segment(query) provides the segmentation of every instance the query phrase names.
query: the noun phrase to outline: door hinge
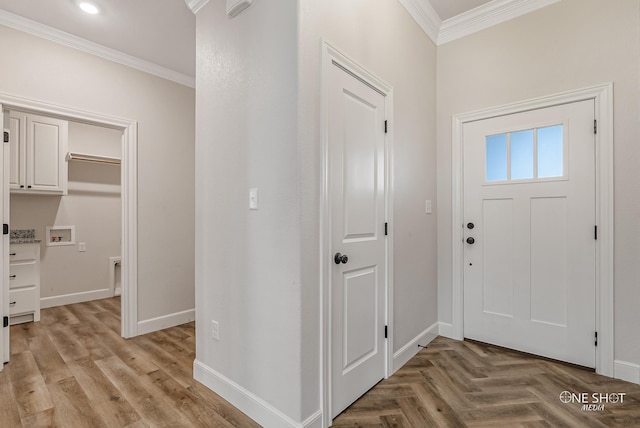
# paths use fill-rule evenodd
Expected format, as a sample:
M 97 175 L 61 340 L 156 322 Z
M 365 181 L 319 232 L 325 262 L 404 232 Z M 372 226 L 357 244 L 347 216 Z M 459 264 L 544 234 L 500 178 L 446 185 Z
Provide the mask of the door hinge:
M 594 239 L 597 240 L 598 238 L 598 227 L 596 224 L 594 227 Z
M 9 143 L 9 132 L 5 131 L 4 130 L 3 139 L 4 143 Z
M 597 348 L 598 344 L 598 334 L 596 330 L 595 335 L 595 345 Z
M 384 227 L 384 233 L 386 237 L 388 234 L 388 224 L 386 221 Z
M 9 325 L 9 318 L 8 316 L 4 316 L 3 319 L 3 327 L 8 327 Z
M 385 325 L 384 330 L 384 338 L 387 339 L 388 337 L 388 327 L 389 326 Z
M 9 225 L 7 224 L 3 224 L 3 235 L 5 235 L 9 234 Z
M 386 134 L 388 131 L 388 123 L 386 119 L 384 122 L 384 133 Z
M 597 134 L 597 120 L 594 119 L 594 134 Z

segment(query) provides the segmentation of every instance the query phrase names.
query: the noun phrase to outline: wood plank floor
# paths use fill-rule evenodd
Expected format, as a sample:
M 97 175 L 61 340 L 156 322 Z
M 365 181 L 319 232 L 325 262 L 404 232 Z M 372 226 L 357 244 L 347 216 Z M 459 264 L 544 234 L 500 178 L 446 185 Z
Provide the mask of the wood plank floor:
M 11 358 L 0 374 L 0 428 L 62 427 L 66 428 L 129 427 L 255 427 L 259 425 L 211 391 L 192 378 L 192 366 L 195 355 L 195 324 L 191 323 L 127 340 L 120 338 L 120 298 L 115 298 L 52 308 L 42 309 L 40 322 L 10 326 Z
M 524 428 L 561 427 L 575 428 L 590 427 L 640 427 L 640 385 L 603 377 L 587 370 L 487 345 L 467 341 L 461 342 L 439 337 L 390 378 L 381 382 L 334 420 L 334 427 L 503 427 Z M 604 407 L 594 411 L 582 410 L 583 404 L 575 402 L 566 404 L 561 401 L 560 395 L 563 391 L 588 394 L 588 402 L 594 403 L 593 393 Z
M 120 338 L 120 299 L 114 298 L 41 310 L 41 322 L 11 326 L 11 361 L 0 374 L 0 427 L 60 427 L 69 428 L 108 427 L 255 427 L 259 425 L 192 378 L 192 365 L 195 354 L 195 324 L 191 323 L 127 340 Z M 473 342 L 459 342 L 439 337 L 389 379 L 381 382 L 334 420 L 334 427 L 529 427 L 640 427 L 640 385 L 609 379 L 581 369 Z M 566 391 L 593 394 L 624 393 L 623 401 L 605 404 L 602 410 L 584 411 L 579 403 L 562 404 L 559 393 Z

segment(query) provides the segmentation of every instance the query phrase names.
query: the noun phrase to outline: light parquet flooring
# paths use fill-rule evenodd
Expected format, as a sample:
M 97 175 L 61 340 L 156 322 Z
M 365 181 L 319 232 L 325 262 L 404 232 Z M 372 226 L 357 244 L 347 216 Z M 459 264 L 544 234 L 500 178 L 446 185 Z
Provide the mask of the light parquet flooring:
M 214 393 L 193 379 L 192 366 L 195 355 L 195 324 L 191 323 L 126 340 L 120 337 L 120 299 L 114 298 L 41 310 L 41 322 L 11 326 L 11 361 L 0 374 L 0 428 L 62 427 L 66 428 L 121 427 L 255 427 L 260 426 Z M 640 385 L 606 378 L 582 369 L 474 342 L 460 342 L 439 337 L 390 378 L 381 382 L 334 420 L 335 428 L 356 427 L 496 427 L 533 428 L 556 427 L 640 427 Z M 566 390 L 577 393 L 625 393 L 624 402 L 605 404 L 605 408 L 593 412 L 583 411 L 578 403 L 562 404 L 559 393 Z
M 0 375 L 0 428 L 62 427 L 66 428 L 167 427 L 254 427 L 260 426 L 214 393 L 193 379 L 192 366 L 195 355 L 195 324 L 191 323 L 126 340 L 120 337 L 120 298 L 114 298 L 79 304 L 43 309 L 40 322 L 10 326 L 11 356 Z
M 483 344 L 467 341 L 461 342 L 438 337 L 390 378 L 379 383 L 334 420 L 334 427 L 496 427 L 523 428 L 640 427 L 640 385 L 604 377 L 587 370 Z M 617 403 L 602 403 L 604 408 L 593 411 L 583 410 L 580 403 L 563 403 L 559 397 L 564 390 L 574 393 L 588 393 L 588 401 L 593 402 L 593 392 L 599 400 L 616 399 L 611 393 L 625 393 Z

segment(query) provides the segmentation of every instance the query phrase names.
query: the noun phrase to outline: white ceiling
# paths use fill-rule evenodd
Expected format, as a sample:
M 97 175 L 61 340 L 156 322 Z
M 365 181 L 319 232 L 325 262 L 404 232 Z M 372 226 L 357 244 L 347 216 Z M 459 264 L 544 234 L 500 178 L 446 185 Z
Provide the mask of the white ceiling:
M 5 25 L 62 43 L 123 64 L 190 86 L 195 86 L 195 16 L 190 9 L 197 10 L 210 0 L 89 0 L 102 10 L 99 15 L 88 15 L 76 7 L 80 0 L 0 0 L 0 25 Z M 431 39 L 437 44 L 445 43 L 560 0 L 397 0 L 405 7 Z
M 184 0 L 89 0 L 102 10 L 99 15 L 89 15 L 81 11 L 77 6 L 77 0 L 0 0 L 0 9 L 73 35 L 192 77 L 195 73 L 195 16 L 187 6 Z

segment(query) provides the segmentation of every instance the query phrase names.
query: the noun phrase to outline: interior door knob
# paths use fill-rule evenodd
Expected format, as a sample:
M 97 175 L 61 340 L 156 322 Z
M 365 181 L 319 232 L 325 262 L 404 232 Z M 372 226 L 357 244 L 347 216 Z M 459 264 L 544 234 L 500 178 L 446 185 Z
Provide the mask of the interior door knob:
M 346 264 L 348 261 L 348 256 L 346 255 L 344 255 L 338 252 L 338 253 L 335 254 L 334 259 L 335 264 L 341 264 L 339 263 Z
M 471 245 L 475 243 L 475 239 L 472 237 L 468 237 L 466 240 L 467 244 L 470 244 Z

